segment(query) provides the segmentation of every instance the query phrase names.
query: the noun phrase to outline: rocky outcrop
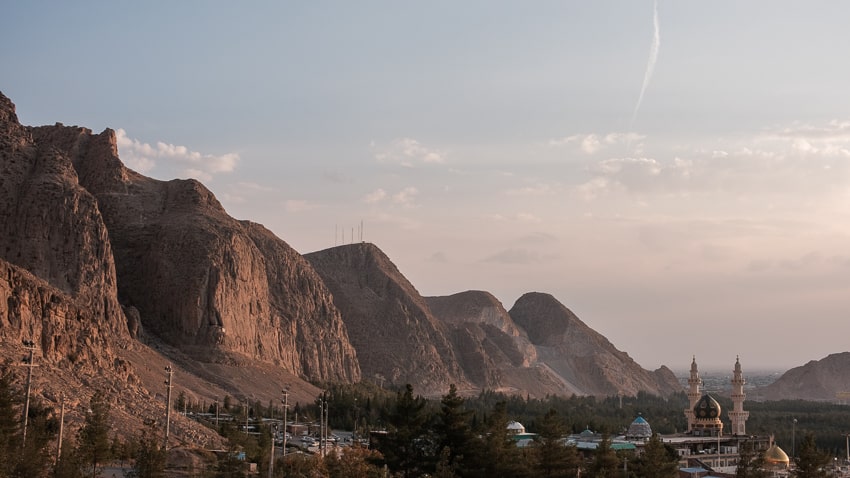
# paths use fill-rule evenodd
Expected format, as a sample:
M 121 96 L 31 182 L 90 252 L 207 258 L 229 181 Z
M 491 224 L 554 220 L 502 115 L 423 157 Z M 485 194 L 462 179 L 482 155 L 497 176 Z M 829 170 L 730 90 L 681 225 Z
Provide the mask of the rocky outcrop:
M 577 394 L 602 396 L 621 394 L 634 397 L 639 391 L 665 396 L 682 389 L 672 371 L 662 368 L 654 372 L 647 372 L 625 353 L 618 350 L 603 336 L 589 327 L 567 308 L 550 295 L 541 293 L 527 293 L 518 299 L 509 312 L 516 324 L 527 332 L 529 339 L 537 348 L 539 360 L 565 380 L 565 384 Z
M 98 135 L 85 128 L 56 125 L 29 129 L 36 143 L 49 146 L 70 159 L 82 186 L 95 197 L 113 245 L 118 281 L 118 294 L 122 302 L 137 309 L 143 327 L 196 359 L 210 361 L 253 359 L 275 363 L 306 379 L 317 381 L 358 381 L 360 373 L 355 352 L 349 343 L 345 325 L 320 278 L 297 252 L 260 225 L 237 221 L 228 215 L 212 193 L 196 180 L 158 181 L 125 168 L 118 157 L 115 133 L 108 129 Z
M 14 106 L 8 98 L 0 94 L 0 227 L 0 256 L 3 260 L 1 294 L 5 296 L 0 314 L 0 335 L 10 338 L 33 339 L 40 343 L 40 350 L 46 360 L 90 360 L 94 363 L 110 360 L 112 347 L 129 339 L 127 321 L 117 298 L 117 279 L 108 232 L 95 197 L 82 187 L 69 155 L 49 144 L 39 143 L 28 129 L 19 125 Z
M 364 379 L 401 385 L 411 383 L 421 394 L 434 395 L 444 393 L 452 383 L 464 390 L 468 385 L 451 342 L 442 325 L 432 315 L 425 301 L 385 254 L 372 244 L 362 243 L 336 247 L 305 255 L 332 292 L 335 304 L 341 310 L 359 359 Z
M 840 401 L 846 403 L 850 398 L 850 352 L 843 352 L 829 355 L 821 360 L 811 361 L 802 366 L 796 367 L 789 370 L 771 384 L 758 390 L 757 394 L 760 398 L 768 400 L 786 400 Z
M 482 291 L 467 291 L 449 296 L 427 297 L 426 301 L 434 316 L 441 320 L 451 332 L 451 336 L 461 365 L 466 375 L 478 388 L 510 391 L 525 390 L 525 374 L 516 372 L 521 369 L 526 369 L 536 362 L 536 350 L 524 333 L 518 329 L 500 302 L 492 294 Z M 557 393 L 561 390 L 548 388 L 544 393 Z

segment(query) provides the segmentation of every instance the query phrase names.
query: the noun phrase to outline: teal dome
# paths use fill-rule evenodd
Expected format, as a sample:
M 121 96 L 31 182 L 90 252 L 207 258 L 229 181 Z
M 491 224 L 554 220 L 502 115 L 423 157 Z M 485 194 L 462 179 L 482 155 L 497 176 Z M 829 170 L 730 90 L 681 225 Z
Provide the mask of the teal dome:
M 629 427 L 628 431 L 626 436 L 632 438 L 650 438 L 652 435 L 652 430 L 650 425 L 642 416 L 638 416 L 632 423 Z

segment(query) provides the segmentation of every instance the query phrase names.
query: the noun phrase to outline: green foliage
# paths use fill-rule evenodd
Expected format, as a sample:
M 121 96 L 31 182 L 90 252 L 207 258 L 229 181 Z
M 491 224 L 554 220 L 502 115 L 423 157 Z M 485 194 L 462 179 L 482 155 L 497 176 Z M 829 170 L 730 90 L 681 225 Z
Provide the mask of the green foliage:
M 110 457 L 111 448 L 108 433 L 110 425 L 110 406 L 103 392 L 97 391 L 91 399 L 83 427 L 78 432 L 78 449 L 81 460 L 90 468 L 91 476 L 95 477 L 97 473 L 97 467 Z
M 637 476 L 644 478 L 669 478 L 678 476 L 678 456 L 675 451 L 665 446 L 657 432 L 653 434 L 645 446 L 643 454 L 634 461 L 633 468 Z
M 563 440 L 566 433 L 566 426 L 556 410 L 550 409 L 539 422 L 538 435 L 535 441 L 535 463 L 534 468 L 537 476 L 546 477 L 576 477 L 581 464 L 581 460 L 575 447 L 566 445 Z
M 20 449 L 19 445 L 21 440 L 19 426 L 19 414 L 16 410 L 14 396 L 11 379 L 11 375 L 4 370 L 0 377 L 0 478 L 5 478 L 10 476 L 20 454 Z
M 477 456 L 478 462 L 477 470 L 481 470 L 485 473 L 479 476 L 493 477 L 493 476 L 518 478 L 526 475 L 529 469 L 529 464 L 526 456 L 516 445 L 516 443 L 508 433 L 507 426 L 509 420 L 507 412 L 507 406 L 505 402 L 498 402 L 494 406 L 490 414 L 483 436 L 482 453 Z
M 816 446 L 813 434 L 809 433 L 804 437 L 796 457 L 794 457 L 795 469 L 794 476 L 798 478 L 822 478 L 831 476 L 825 467 L 832 462 L 830 455 L 819 450 Z
M 441 398 L 441 413 L 438 418 L 435 428 L 437 448 L 440 452 L 443 470 L 451 469 L 458 470 L 465 454 L 470 455 L 473 451 L 473 436 L 470 423 L 471 412 L 464 407 L 464 399 L 458 395 L 456 387 L 452 384 L 448 393 Z M 443 453 L 448 454 L 443 457 Z
M 425 425 L 428 417 L 424 412 L 425 404 L 425 399 L 419 396 L 414 397 L 412 386 L 408 384 L 403 392 L 398 393 L 394 410 L 389 418 L 390 429 L 386 439 L 379 449 L 383 454 L 390 468 L 399 472 L 404 477 L 419 476 L 428 465 L 429 457 L 434 455 L 430 452 L 429 442 L 427 438 Z
M 765 463 L 764 454 L 755 450 L 753 442 L 747 441 L 743 441 L 739 448 L 739 458 L 735 478 L 767 478 L 769 475 L 767 471 L 763 470 Z
M 83 478 L 83 463 L 77 450 L 70 441 L 64 441 L 62 448 L 61 455 L 54 469 L 54 478 Z
M 593 459 L 589 466 L 591 476 L 599 478 L 612 478 L 617 476 L 620 461 L 616 453 L 611 447 L 611 440 L 608 435 L 604 435 L 593 455 Z
M 167 453 L 153 424 L 152 423 L 149 427 L 136 437 L 132 456 L 135 461 L 132 472 L 132 478 L 158 478 L 164 476 L 167 458 Z

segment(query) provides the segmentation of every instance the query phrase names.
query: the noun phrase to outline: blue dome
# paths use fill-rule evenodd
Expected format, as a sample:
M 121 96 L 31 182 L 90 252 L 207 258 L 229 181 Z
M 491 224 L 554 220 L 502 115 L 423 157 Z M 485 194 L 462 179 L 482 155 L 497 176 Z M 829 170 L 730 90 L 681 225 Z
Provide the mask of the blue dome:
M 650 438 L 652 435 L 652 430 L 650 425 L 642 416 L 638 416 L 632 423 L 629 427 L 628 431 L 626 436 L 630 438 Z

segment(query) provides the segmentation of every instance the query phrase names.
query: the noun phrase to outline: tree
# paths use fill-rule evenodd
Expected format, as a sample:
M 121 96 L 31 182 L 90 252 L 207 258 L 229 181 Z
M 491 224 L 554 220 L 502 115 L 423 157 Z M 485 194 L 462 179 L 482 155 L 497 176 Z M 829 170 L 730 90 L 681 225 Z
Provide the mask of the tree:
M 135 462 L 132 473 L 133 478 L 158 478 L 164 476 L 165 466 L 166 468 L 167 452 L 159 440 L 153 423 L 137 437 L 137 441 L 133 455 Z
M 4 371 L 0 376 L 0 478 L 4 478 L 10 476 L 12 470 L 20 455 L 20 445 L 19 415 L 14 407 L 14 398 L 10 374 Z
M 479 463 L 478 470 L 483 472 L 485 477 L 521 477 L 526 475 L 528 471 L 528 465 L 512 437 L 508 434 L 507 425 L 509 421 L 507 413 L 507 406 L 505 401 L 500 401 L 495 404 L 491 412 L 484 436 L 484 440 L 482 453 L 477 457 Z
M 813 433 L 807 433 L 794 460 L 796 468 L 793 476 L 800 478 L 817 478 L 828 477 L 829 475 L 825 466 L 831 462 L 830 456 L 826 453 L 819 451 L 816 446 Z
M 407 384 L 404 392 L 398 392 L 395 407 L 390 416 L 389 421 L 392 428 L 386 440 L 381 449 L 390 468 L 395 471 L 399 471 L 404 478 L 418 475 L 422 467 L 427 464 L 427 446 L 424 427 L 427 417 L 424 412 L 425 400 L 421 397 L 413 397 L 413 385 Z
M 83 463 L 91 467 L 91 477 L 97 477 L 97 466 L 109 457 L 110 445 L 108 434 L 110 423 L 110 406 L 105 395 L 101 391 L 97 391 L 91 398 L 89 410 L 87 412 L 84 425 L 79 431 L 78 438 L 80 457 Z
M 564 441 L 566 429 L 560 416 L 555 409 L 550 408 L 541 420 L 534 446 L 535 454 L 535 468 L 537 476 L 550 477 L 577 477 L 580 465 L 580 460 L 575 446 L 567 446 Z
M 441 398 L 441 413 L 436 427 L 437 437 L 437 448 L 440 452 L 440 458 L 446 461 L 441 465 L 452 469 L 458 469 L 464 456 L 468 456 L 473 452 L 474 440 L 470 426 L 470 417 L 472 412 L 464 409 L 464 399 L 457 394 L 456 386 L 451 383 L 449 392 Z M 442 455 L 447 452 L 447 457 Z
M 327 476 L 330 478 L 378 478 L 383 476 L 382 471 L 373 463 L 380 459 L 380 455 L 377 451 L 371 450 L 361 447 L 350 447 L 345 449 L 345 453 L 338 453 L 336 450 L 325 458 L 325 466 L 327 470 Z
M 48 448 L 52 443 L 58 427 L 58 421 L 51 416 L 52 409 L 41 405 L 37 400 L 30 404 L 27 439 L 21 458 L 14 467 L 12 476 L 26 478 L 45 475 L 51 464 L 50 455 Z
M 612 478 L 617 476 L 619 464 L 620 460 L 611 446 L 611 438 L 606 434 L 602 438 L 594 453 L 592 461 L 589 468 L 592 476 L 599 478 Z
M 634 461 L 634 470 L 637 476 L 644 478 L 668 478 L 678 476 L 678 456 L 675 451 L 666 447 L 657 433 L 653 433 L 649 440 L 645 445 L 643 454 Z
M 753 443 L 748 441 L 740 442 L 739 449 L 739 457 L 736 472 L 736 478 L 766 478 L 770 475 L 764 468 L 765 463 L 763 454 L 756 451 Z

